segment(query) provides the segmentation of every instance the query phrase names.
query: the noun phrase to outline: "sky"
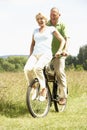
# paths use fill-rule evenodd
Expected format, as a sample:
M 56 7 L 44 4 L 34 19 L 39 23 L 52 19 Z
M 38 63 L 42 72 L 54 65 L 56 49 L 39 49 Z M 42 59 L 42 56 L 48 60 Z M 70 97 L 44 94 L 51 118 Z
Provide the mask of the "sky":
M 79 52 L 79 48 L 87 44 L 87 32 L 86 34 L 87 28 L 87 0 L 30 0 L 0 0 L 0 56 L 9 55 L 29 55 L 29 50 L 31 42 L 33 30 L 38 27 L 37 23 L 35 19 L 35 15 L 39 12 L 42 12 L 48 19 L 49 20 L 50 13 L 50 9 L 53 7 L 57 7 L 59 10 L 61 14 L 60 21 L 62 21 L 66 26 L 67 31 L 69 38 L 70 36 L 69 43 L 69 51 L 70 55 L 77 56 Z

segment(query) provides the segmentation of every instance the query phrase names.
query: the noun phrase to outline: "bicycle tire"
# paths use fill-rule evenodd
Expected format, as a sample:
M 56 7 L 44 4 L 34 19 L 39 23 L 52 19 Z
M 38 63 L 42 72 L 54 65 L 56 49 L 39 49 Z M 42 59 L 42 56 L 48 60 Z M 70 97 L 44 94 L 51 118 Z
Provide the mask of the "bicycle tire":
M 34 118 L 36 117 L 40 118 L 38 117 L 43 117 L 47 115 L 49 111 L 51 102 L 51 100 L 50 94 L 47 88 L 47 96 L 46 100 L 42 102 L 38 100 L 38 97 L 40 93 L 40 85 L 38 79 L 34 79 L 29 86 L 27 90 L 26 99 L 28 109 L 30 113 Z M 38 91 L 37 98 L 34 100 L 32 100 L 31 96 L 32 98 L 32 93 L 33 85 L 37 84 L 35 83 L 39 84 L 36 86 L 38 87 Z
M 57 85 L 54 81 L 53 86 L 53 99 L 56 99 L 57 93 Z M 54 104 L 55 111 L 58 112 L 59 112 L 58 107 L 58 105 L 56 100 L 53 100 Z

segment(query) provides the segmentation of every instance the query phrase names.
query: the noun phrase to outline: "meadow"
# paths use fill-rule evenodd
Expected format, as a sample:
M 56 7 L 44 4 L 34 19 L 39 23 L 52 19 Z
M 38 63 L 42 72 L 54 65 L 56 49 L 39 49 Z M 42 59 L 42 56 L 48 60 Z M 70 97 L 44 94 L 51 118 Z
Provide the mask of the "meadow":
M 87 71 L 75 71 L 69 70 L 71 71 L 66 71 L 68 87 L 69 92 L 66 110 L 63 112 L 59 113 L 55 112 L 53 104 L 47 116 L 43 118 L 33 118 L 29 113 L 26 104 L 26 96 L 27 86 L 25 77 L 23 72 L 6 72 L 0 73 L 0 130 L 87 130 Z

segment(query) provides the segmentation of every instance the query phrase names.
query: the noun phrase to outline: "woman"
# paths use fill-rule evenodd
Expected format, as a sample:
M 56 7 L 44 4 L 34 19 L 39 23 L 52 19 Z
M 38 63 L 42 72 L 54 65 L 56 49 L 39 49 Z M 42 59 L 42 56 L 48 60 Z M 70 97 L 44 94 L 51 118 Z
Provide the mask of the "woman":
M 25 75 L 29 85 L 29 83 L 30 83 L 34 76 L 34 74 L 36 78 L 37 77 L 40 83 L 41 89 L 42 87 L 40 99 L 38 100 L 43 101 L 44 101 L 46 96 L 46 86 L 44 77 L 43 73 L 43 69 L 45 65 L 46 65 L 51 61 L 52 57 L 51 45 L 53 36 L 54 34 L 56 38 L 60 41 L 60 45 L 59 49 L 55 55 L 56 57 L 60 55 L 64 47 L 65 43 L 65 41 L 61 34 L 55 29 L 56 28 L 52 26 L 50 27 L 46 25 L 47 23 L 47 19 L 43 14 L 39 13 L 36 16 L 36 20 L 39 26 L 39 27 L 35 29 L 32 36 L 32 40 L 30 49 L 30 53 L 29 58 L 24 68 Z M 36 95 L 35 92 L 32 98 L 33 101 L 36 97 Z

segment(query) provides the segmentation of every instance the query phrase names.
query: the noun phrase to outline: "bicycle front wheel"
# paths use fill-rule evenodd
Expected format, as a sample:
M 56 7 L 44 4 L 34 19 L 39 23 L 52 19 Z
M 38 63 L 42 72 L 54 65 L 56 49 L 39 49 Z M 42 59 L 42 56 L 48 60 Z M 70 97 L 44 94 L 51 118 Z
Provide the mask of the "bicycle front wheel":
M 65 110 L 66 106 L 67 103 L 66 103 L 62 105 L 59 104 L 59 100 L 60 100 L 59 96 L 59 92 L 57 91 L 59 91 L 58 87 L 56 83 L 54 83 L 53 86 L 53 93 L 54 103 L 54 107 L 56 112 L 63 112 Z
M 27 102 L 27 106 L 30 113 L 33 117 L 43 117 L 47 115 L 50 108 L 51 100 L 50 95 L 48 89 L 47 90 L 47 96 L 45 101 L 39 101 L 40 89 L 40 85 L 38 79 L 34 79 L 31 83 L 27 90 L 26 100 Z M 36 93 L 36 98 L 34 99 L 32 99 L 32 97 L 34 93 L 34 89 L 37 90 Z

